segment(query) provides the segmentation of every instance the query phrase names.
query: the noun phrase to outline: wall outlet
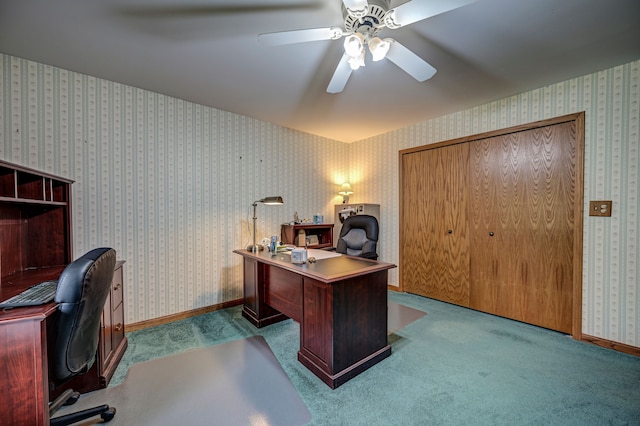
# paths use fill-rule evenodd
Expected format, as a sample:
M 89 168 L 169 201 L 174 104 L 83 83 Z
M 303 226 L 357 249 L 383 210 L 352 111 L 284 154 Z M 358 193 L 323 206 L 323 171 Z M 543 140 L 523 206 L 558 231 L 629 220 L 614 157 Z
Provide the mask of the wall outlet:
M 590 210 L 589 215 L 592 216 L 610 217 L 612 208 L 612 201 L 590 201 Z

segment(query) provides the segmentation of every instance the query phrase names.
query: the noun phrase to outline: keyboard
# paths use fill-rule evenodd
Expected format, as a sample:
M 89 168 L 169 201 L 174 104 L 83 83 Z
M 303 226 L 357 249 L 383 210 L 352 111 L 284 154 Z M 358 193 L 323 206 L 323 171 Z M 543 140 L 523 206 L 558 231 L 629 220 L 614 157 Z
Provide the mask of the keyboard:
M 0 308 L 8 308 L 43 305 L 54 300 L 57 286 L 57 281 L 45 281 L 34 285 L 24 290 L 24 291 L 17 295 L 0 302 Z

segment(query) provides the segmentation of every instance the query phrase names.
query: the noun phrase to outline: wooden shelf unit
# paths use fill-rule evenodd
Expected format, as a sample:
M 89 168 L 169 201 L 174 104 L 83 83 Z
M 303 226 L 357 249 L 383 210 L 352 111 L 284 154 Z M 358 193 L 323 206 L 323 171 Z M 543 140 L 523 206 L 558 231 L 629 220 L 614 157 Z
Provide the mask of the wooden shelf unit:
M 0 162 L 0 200 L 9 202 L 24 203 L 33 203 L 49 205 L 66 205 L 70 202 L 68 189 L 73 181 L 34 171 L 30 169 L 12 165 L 4 162 Z
M 0 286 L 4 277 L 33 269 L 67 265 L 72 261 L 71 226 L 71 210 L 70 189 L 73 181 L 0 161 Z
M 322 248 L 333 247 L 333 230 L 334 224 L 319 224 L 303 223 L 294 225 L 284 224 L 281 228 L 281 239 L 284 244 L 296 245 L 296 238 L 300 230 L 304 230 L 307 237 L 311 235 L 317 236 L 318 244 L 310 244 L 308 248 Z

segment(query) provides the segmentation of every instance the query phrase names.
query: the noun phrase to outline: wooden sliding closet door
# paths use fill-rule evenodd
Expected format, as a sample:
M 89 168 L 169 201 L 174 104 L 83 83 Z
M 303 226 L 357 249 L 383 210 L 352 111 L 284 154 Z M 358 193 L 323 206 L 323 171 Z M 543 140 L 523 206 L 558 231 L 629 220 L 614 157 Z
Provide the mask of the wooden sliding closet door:
M 582 185 L 584 138 L 584 113 L 579 113 L 431 145 L 400 151 L 401 194 L 400 239 L 400 286 L 405 291 L 571 334 L 578 339 L 581 335 Z
M 572 331 L 574 224 L 576 125 L 572 121 L 470 142 L 471 193 L 470 198 L 471 245 L 472 257 L 470 277 L 470 307 L 479 310 L 568 333 Z
M 457 144 L 435 149 L 427 149 L 403 156 L 402 163 L 401 230 L 401 280 L 406 291 L 465 306 L 469 304 L 469 248 L 467 210 L 468 188 L 469 183 L 468 172 L 468 144 Z

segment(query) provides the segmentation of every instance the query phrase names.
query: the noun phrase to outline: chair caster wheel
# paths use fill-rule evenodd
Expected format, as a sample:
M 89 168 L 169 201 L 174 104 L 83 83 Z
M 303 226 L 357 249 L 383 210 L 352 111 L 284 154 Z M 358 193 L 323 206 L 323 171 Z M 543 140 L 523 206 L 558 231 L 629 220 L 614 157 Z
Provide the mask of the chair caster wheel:
M 114 407 L 109 407 L 109 410 L 101 414 L 101 417 L 102 419 L 105 423 L 110 421 L 115 417 L 116 413 L 116 408 Z
M 63 405 L 66 406 L 72 405 L 76 403 L 79 399 L 81 395 L 79 392 L 73 392 L 66 400 Z

